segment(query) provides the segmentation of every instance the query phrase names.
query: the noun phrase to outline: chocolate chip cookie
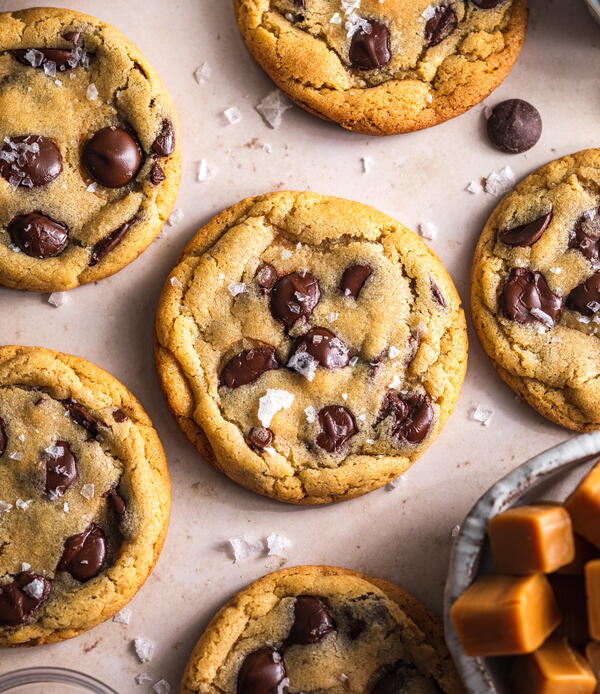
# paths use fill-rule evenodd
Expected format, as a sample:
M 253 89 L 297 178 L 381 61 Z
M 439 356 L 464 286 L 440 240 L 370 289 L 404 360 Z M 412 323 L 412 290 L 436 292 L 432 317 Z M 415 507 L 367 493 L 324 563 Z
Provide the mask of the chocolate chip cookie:
M 39 348 L 21 347 L 0 347 L 0 646 L 36 645 L 68 639 L 111 617 L 131 599 L 150 573 L 158 557 L 167 528 L 169 511 L 169 479 L 163 449 L 148 417 L 133 395 L 112 376 L 83 359 Z
M 459 115 L 481 101 L 505 79 L 521 49 L 526 31 L 528 0 L 348 0 L 233 0 L 240 30 L 250 52 L 268 74 L 295 103 L 321 118 L 337 122 L 347 129 L 373 135 L 386 135 L 412 131 L 432 126 Z
M 174 108 L 157 74 L 133 44 L 114 28 L 94 18 L 65 9 L 40 8 L 0 14 L 0 285 L 38 291 L 61 291 L 108 276 L 134 260 L 159 233 L 174 203 L 179 183 L 180 161 Z
M 600 175 L 600 149 L 579 152 L 552 162 L 530 175 L 501 201 L 483 230 L 474 259 L 472 294 L 473 317 L 481 342 L 502 378 L 539 413 L 562 426 L 579 431 L 588 431 L 600 428 Z
M 280 692 L 325 692 L 332 694 L 460 694 L 464 691 L 444 642 L 441 627 L 427 609 L 414 598 L 393 584 L 345 569 L 309 566 L 282 570 L 260 579 L 239 593 L 216 614 L 195 647 L 182 682 L 181 694 L 276 694 Z
M 295 503 L 323 503 L 350 498 L 380 487 L 407 470 L 437 436 L 455 404 L 465 372 L 467 349 L 464 317 L 455 287 L 437 258 L 418 236 L 391 218 L 359 203 L 303 192 L 281 192 L 244 200 L 215 217 L 194 237 L 165 284 L 156 323 L 156 352 L 159 374 L 170 405 L 186 435 L 214 466 L 248 489 L 284 501 Z

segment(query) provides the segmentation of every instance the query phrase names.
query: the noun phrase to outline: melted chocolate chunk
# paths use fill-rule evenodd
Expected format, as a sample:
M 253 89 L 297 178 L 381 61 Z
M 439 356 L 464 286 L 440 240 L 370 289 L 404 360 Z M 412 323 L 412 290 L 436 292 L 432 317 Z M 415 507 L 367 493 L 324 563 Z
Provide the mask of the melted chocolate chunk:
M 353 641 L 360 637 L 365 630 L 367 625 L 363 619 L 357 617 L 349 608 L 345 608 L 344 613 L 345 626 L 349 639 Z
M 562 299 L 552 293 L 543 275 L 524 268 L 513 268 L 505 285 L 502 292 L 502 303 L 505 315 L 511 320 L 521 324 L 531 323 L 540 320 L 540 315 L 536 316 L 532 311 L 540 311 L 555 322 L 559 319 L 562 311 Z
M 153 185 L 157 185 L 166 180 L 166 176 L 163 169 L 159 164 L 155 162 L 152 166 L 150 170 L 148 178 Z
M 583 315 L 591 317 L 597 314 L 600 307 L 600 272 L 597 272 L 571 291 L 567 299 L 567 307 Z
M 321 409 L 318 414 L 318 418 L 321 430 L 316 439 L 317 445 L 329 453 L 337 452 L 357 431 L 355 420 L 351 412 L 346 407 L 335 405 L 331 405 Z
M 128 132 L 122 128 L 111 126 L 102 129 L 95 133 L 85 144 L 82 156 L 83 163 L 88 173 L 96 181 L 107 188 L 118 188 L 126 185 L 134 179 L 142 164 L 142 152 L 137 140 Z
M 31 620 L 35 613 L 48 598 L 51 586 L 49 580 L 41 576 L 28 571 L 19 573 L 12 583 L 0 585 L 0 625 L 12 627 L 21 625 Z
M 51 139 L 40 135 L 23 135 L 6 139 L 0 150 L 0 174 L 15 188 L 22 187 L 31 189 L 47 185 L 59 176 L 62 170 L 62 157 L 60 151 Z
M 161 131 L 153 143 L 151 148 L 152 152 L 160 157 L 167 157 L 175 150 L 175 133 L 173 124 L 170 120 L 166 119 L 162 121 Z
M 344 271 L 341 282 L 340 287 L 342 291 L 345 295 L 355 299 L 358 298 L 366 281 L 372 273 L 371 267 L 362 264 L 358 264 L 349 267 Z
M 305 335 L 300 337 L 296 340 L 290 355 L 290 363 L 296 355 L 306 354 L 310 355 L 320 366 L 326 369 L 332 369 L 343 368 L 349 363 L 350 357 L 349 351 L 345 343 L 332 332 L 327 329 L 319 327 L 311 328 Z
M 266 371 L 279 368 L 275 353 L 274 347 L 259 347 L 242 351 L 227 362 L 221 371 L 220 376 L 220 384 L 231 388 L 235 388 L 253 383 Z
M 447 304 L 446 300 L 439 287 L 433 280 L 430 280 L 430 284 L 432 295 L 434 299 L 442 308 L 446 308 Z
M 2 456 L 6 449 L 8 438 L 7 438 L 5 422 L 1 417 L 0 419 L 0 456 Z
M 71 398 L 62 401 L 62 403 L 75 423 L 81 426 L 89 432 L 89 439 L 96 439 L 99 435 L 101 427 L 106 426 L 101 422 L 92 416 L 86 408 L 75 400 Z
M 273 266 L 269 264 L 264 264 L 257 272 L 255 276 L 256 282 L 260 288 L 270 290 L 275 285 L 278 276 L 277 272 Z
M 382 23 L 375 21 L 369 21 L 370 32 L 360 27 L 352 36 L 349 52 L 349 59 L 353 68 L 360 70 L 372 70 L 381 68 L 391 61 L 390 37 L 390 33 L 387 27 Z
M 585 258 L 593 263 L 600 261 L 600 207 L 585 212 L 577 221 L 571 233 L 569 243 L 569 248 L 577 249 Z
M 74 45 L 78 45 L 81 35 L 81 31 L 69 31 L 62 34 L 62 37 L 67 41 Z
M 317 278 L 310 273 L 293 272 L 279 279 L 274 285 L 270 298 L 270 307 L 273 317 L 282 323 L 287 330 L 291 329 L 297 320 L 302 317 L 309 317 L 320 299 L 320 288 Z
M 542 121 L 538 110 L 528 102 L 518 99 L 510 99 L 502 102 L 495 106 L 490 117 L 487 122 L 487 130 L 490 140 L 501 150 L 508 153 L 522 153 L 532 148 L 540 139 L 542 132 Z
M 242 663 L 237 680 L 237 694 L 278 694 L 282 683 L 286 678 L 286 671 L 282 656 L 276 649 L 265 647 L 249 654 Z
M 305 0 L 293 0 L 294 4 L 294 6 L 300 9 L 305 9 Z
M 38 48 L 36 49 L 28 48 L 30 49 L 17 49 L 12 52 L 13 56 L 21 63 L 29 67 L 44 69 L 51 73 L 53 63 L 55 70 L 64 71 L 76 68 L 80 64 L 86 66 L 89 61 L 89 56 L 81 49 L 74 50 L 70 49 Z M 65 39 L 75 43 L 64 34 Z
M 117 487 L 114 487 L 104 494 L 104 497 L 107 498 L 113 509 L 117 515 L 121 518 L 123 517 L 126 511 L 126 504 L 122 497 L 119 493 Z
M 118 408 L 113 411 L 112 415 L 115 422 L 120 423 L 124 422 L 125 421 L 129 418 L 127 414 L 123 409 L 119 408 Z
M 499 237 L 504 244 L 511 246 L 532 246 L 535 242 L 539 240 L 548 227 L 552 219 L 553 215 L 552 210 L 550 212 L 538 218 L 533 221 L 510 229 L 506 229 L 500 232 Z
M 268 428 L 258 426 L 251 429 L 248 436 L 250 442 L 253 447 L 260 449 L 264 449 L 271 445 L 273 438 L 273 432 Z
M 46 472 L 45 491 L 51 498 L 55 498 L 64 494 L 72 485 L 77 477 L 77 461 L 68 443 L 64 441 L 57 441 L 54 445 L 44 450 L 41 456 L 41 461 L 45 466 Z
M 452 6 L 448 5 L 441 5 L 435 8 L 434 14 L 427 22 L 425 26 L 425 38 L 426 48 L 430 48 L 437 45 L 446 38 L 456 29 L 458 21 Z
M 104 533 L 100 527 L 93 523 L 84 531 L 66 539 L 63 554 L 57 566 L 57 571 L 65 571 L 78 581 L 83 582 L 90 580 L 99 574 L 106 557 L 106 541 Z
M 313 596 L 301 595 L 296 598 L 294 609 L 294 622 L 286 641 L 286 645 L 303 645 L 316 644 L 336 628 L 332 618 L 324 604 L 320 599 Z
M 25 253 L 32 257 L 43 259 L 59 255 L 67 245 L 69 237 L 68 227 L 64 224 L 56 221 L 38 211 L 16 216 L 9 223 L 7 228 L 13 243 Z
M 99 241 L 92 247 L 88 264 L 89 268 L 96 265 L 108 255 L 122 240 L 131 227 L 138 219 L 134 218 L 115 230 Z
M 413 444 L 421 443 L 427 436 L 433 421 L 434 413 L 431 399 L 428 394 L 418 393 L 411 393 L 403 394 L 390 390 L 387 394 L 375 425 L 388 418 L 391 435 L 406 443 Z

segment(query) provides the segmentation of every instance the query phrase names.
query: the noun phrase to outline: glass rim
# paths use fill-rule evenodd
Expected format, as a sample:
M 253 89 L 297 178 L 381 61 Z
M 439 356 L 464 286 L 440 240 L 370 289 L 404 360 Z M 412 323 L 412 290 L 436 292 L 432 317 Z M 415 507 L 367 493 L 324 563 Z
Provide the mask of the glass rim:
M 86 689 L 92 694 L 118 694 L 116 691 L 90 675 L 65 668 L 49 667 L 31 667 L 0 674 L 0 692 L 10 692 L 13 688 L 27 684 L 48 684 L 52 683 L 65 684 L 76 684 Z

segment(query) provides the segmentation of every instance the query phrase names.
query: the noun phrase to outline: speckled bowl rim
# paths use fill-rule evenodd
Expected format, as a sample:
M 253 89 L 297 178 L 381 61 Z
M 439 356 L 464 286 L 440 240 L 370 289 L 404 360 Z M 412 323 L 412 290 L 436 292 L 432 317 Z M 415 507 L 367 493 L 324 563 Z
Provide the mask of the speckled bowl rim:
M 451 607 L 457 598 L 470 586 L 477 574 L 486 537 L 487 525 L 490 518 L 509 507 L 520 497 L 558 472 L 591 461 L 600 454 L 600 431 L 578 436 L 551 448 L 527 461 L 493 485 L 471 510 L 465 519 L 453 545 L 444 596 L 444 620 L 446 641 L 467 690 L 471 694 L 503 694 L 486 658 L 473 658 L 465 655 L 459 642 L 449 616 Z
M 589 9 L 596 21 L 600 23 L 600 0 L 586 0 Z
M 68 669 L 55 667 L 33 667 L 0 674 L 0 691 L 8 694 L 16 688 L 29 684 L 64 684 L 77 685 L 91 694 L 118 694 L 115 690 L 104 684 L 95 678 L 85 674 Z

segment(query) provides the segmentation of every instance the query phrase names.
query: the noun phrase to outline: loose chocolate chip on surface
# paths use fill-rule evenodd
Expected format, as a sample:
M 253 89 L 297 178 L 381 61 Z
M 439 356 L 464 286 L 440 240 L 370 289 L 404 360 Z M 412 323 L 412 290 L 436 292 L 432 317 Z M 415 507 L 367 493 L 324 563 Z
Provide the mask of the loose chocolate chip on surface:
M 419 393 L 400 393 L 390 390 L 387 394 L 375 425 L 389 418 L 389 430 L 392 436 L 411 444 L 418 444 L 424 440 L 428 434 L 432 424 L 434 415 L 431 398 L 427 394 Z
M 126 509 L 126 504 L 122 497 L 119 493 L 117 487 L 114 487 L 104 494 L 104 497 L 108 499 L 113 509 L 121 519 L 125 513 Z
M 370 32 L 361 27 L 352 36 L 349 53 L 349 59 L 353 68 L 361 70 L 371 70 L 383 67 L 391 61 L 390 38 L 390 33 L 387 27 L 382 23 L 375 21 L 369 21 Z
M 151 148 L 152 152 L 160 157 L 165 157 L 171 155 L 175 148 L 175 133 L 173 123 L 166 118 L 162 123 L 160 132 L 153 143 Z
M 332 332 L 327 329 L 320 327 L 316 327 L 310 329 L 306 334 L 300 337 L 295 341 L 290 358 L 297 354 L 306 353 L 310 355 L 321 367 L 328 369 L 344 368 L 349 363 L 350 357 L 349 351 L 345 343 Z
M 545 319 L 543 315 L 535 315 L 538 311 L 547 316 L 555 323 L 558 319 L 562 311 L 562 302 L 561 298 L 552 293 L 543 275 L 525 268 L 513 268 L 505 285 L 502 292 L 502 303 L 505 315 L 509 319 L 522 324 L 530 323 Z
M 567 307 L 583 315 L 591 317 L 597 314 L 600 309 L 600 272 L 597 272 L 571 291 L 567 299 Z
M 235 388 L 253 383 L 265 372 L 279 367 L 275 354 L 275 349 L 272 347 L 259 347 L 242 351 L 227 362 L 221 371 L 220 376 L 220 384 L 231 388 Z
M 439 287 L 433 280 L 430 280 L 431 291 L 434 299 L 442 308 L 446 308 L 447 304 L 446 300 Z
M 586 211 L 582 214 L 577 221 L 571 233 L 569 243 L 569 248 L 575 249 L 582 253 L 585 258 L 596 264 L 600 259 L 600 207 Z
M 155 162 L 151 167 L 149 175 L 149 179 L 153 185 L 157 185 L 164 181 L 166 178 L 164 171 L 160 165 Z
M 99 574 L 106 557 L 106 541 L 104 533 L 100 527 L 93 523 L 84 531 L 66 539 L 63 554 L 57 567 L 57 571 L 67 571 L 72 577 L 81 582 L 89 580 Z
M 357 299 L 366 281 L 372 273 L 371 267 L 362 264 L 358 264 L 349 267 L 344 271 L 341 282 L 340 287 L 342 291 L 345 295 L 355 299 Z
M 426 48 L 432 47 L 438 44 L 450 35 L 456 29 L 457 23 L 457 17 L 451 5 L 441 5 L 436 7 L 433 16 L 427 22 L 425 26 L 425 36 Z
M 324 604 L 319 598 L 313 596 L 301 595 L 296 598 L 294 608 L 294 622 L 286 641 L 286 645 L 305 645 L 318 643 L 328 634 L 334 630 L 335 626 L 332 618 Z
M 0 625 L 13 627 L 21 625 L 29 621 L 40 607 L 48 598 L 51 586 L 49 580 L 41 576 L 28 571 L 19 573 L 11 583 L 0 585 Z
M 318 414 L 318 418 L 321 429 L 320 433 L 316 436 L 316 444 L 329 453 L 337 452 L 357 431 L 355 420 L 351 412 L 346 407 L 335 405 L 331 405 L 321 409 Z
M 68 412 L 73 421 L 88 431 L 91 439 L 97 438 L 100 432 L 100 427 L 105 426 L 102 422 L 92 416 L 86 408 L 75 400 L 71 398 L 62 401 L 63 405 Z
M 252 446 L 259 449 L 264 449 L 271 445 L 273 438 L 273 432 L 268 428 L 257 426 L 250 430 L 248 438 Z
M 142 165 L 142 154 L 139 144 L 130 133 L 123 129 L 115 126 L 110 126 L 97 131 L 84 145 L 82 157 L 84 166 L 92 178 L 102 185 L 109 188 L 118 188 L 124 186 L 134 179 Z
M 89 61 L 89 56 L 81 49 L 74 50 L 68 49 L 38 48 L 40 49 L 17 49 L 11 52 L 19 62 L 29 67 L 40 68 L 45 69 L 49 74 L 54 72 L 55 70 L 64 71 L 76 68 L 80 64 L 86 66 Z M 64 38 L 70 41 L 65 34 Z
M 137 220 L 136 217 L 121 226 L 96 243 L 91 250 L 88 266 L 92 267 L 99 263 L 102 260 L 122 241 L 125 235 Z
M 553 215 L 552 210 L 531 222 L 510 229 L 506 229 L 500 232 L 499 237 L 504 244 L 512 246 L 530 246 L 539 240 L 548 227 L 552 219 Z
M 112 415 L 115 422 L 120 423 L 121 423 L 129 419 L 128 415 L 127 414 L 123 409 L 119 408 L 118 408 L 113 411 Z
M 265 647 L 249 654 L 243 662 L 238 675 L 237 684 L 237 694 L 278 694 L 286 677 L 286 671 L 282 656 L 276 649 Z
M 273 266 L 269 264 L 265 264 L 259 268 L 255 276 L 256 281 L 259 287 L 266 289 L 271 289 L 276 282 L 278 277 L 277 272 Z
M 542 133 L 542 121 L 538 110 L 528 102 L 518 99 L 511 99 L 502 102 L 495 106 L 490 117 L 487 122 L 487 130 L 490 140 L 501 150 L 508 153 L 522 153 L 532 148 L 539 140 Z
M 270 298 L 270 307 L 273 317 L 284 325 L 288 331 L 294 324 L 300 317 L 309 317 L 320 299 L 320 289 L 318 279 L 311 273 L 294 272 L 279 279 L 274 285 Z
M 29 256 L 41 259 L 57 256 L 64 250 L 68 242 L 69 236 L 68 227 L 64 224 L 56 221 L 38 211 L 16 216 L 9 223 L 7 228 L 13 243 Z
M 10 138 L 6 138 L 0 150 L 0 174 L 15 188 L 21 186 L 27 188 L 34 188 L 46 185 L 58 177 L 62 170 L 62 157 L 60 151 L 51 139 L 40 135 L 23 135 Z
M 54 445 L 44 450 L 41 456 L 41 462 L 45 465 L 46 471 L 45 491 L 53 498 L 63 495 L 72 485 L 77 477 L 77 468 L 76 459 L 68 443 L 64 441 L 57 441 Z
M 5 422 L 1 417 L 0 419 L 0 456 L 2 456 L 6 449 L 8 438 L 7 438 Z

